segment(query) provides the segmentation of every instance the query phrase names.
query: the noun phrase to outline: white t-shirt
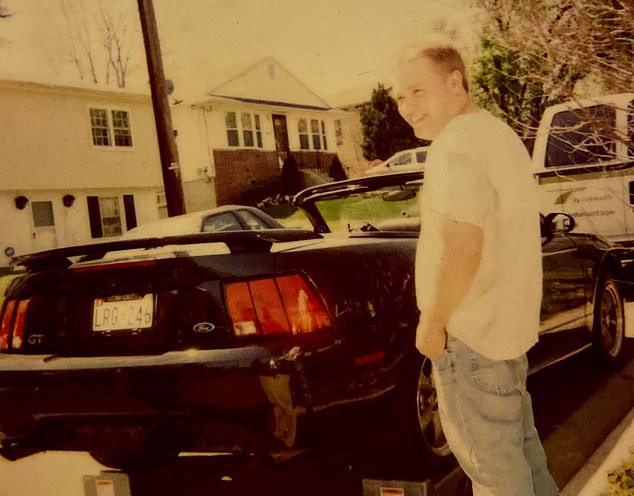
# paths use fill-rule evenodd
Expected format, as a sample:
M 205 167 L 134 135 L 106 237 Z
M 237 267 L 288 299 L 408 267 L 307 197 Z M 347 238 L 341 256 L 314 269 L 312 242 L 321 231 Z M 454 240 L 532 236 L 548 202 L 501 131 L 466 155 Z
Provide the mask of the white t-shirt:
M 471 287 L 449 321 L 446 331 L 479 353 L 493 359 L 510 359 L 522 355 L 537 341 L 542 290 L 541 243 L 536 184 L 531 173 L 528 153 L 518 136 L 502 121 L 483 110 L 458 116 L 451 120 L 432 144 L 428 154 L 421 200 L 421 230 L 416 259 L 416 291 L 419 308 L 424 319 L 435 300 L 435 283 L 442 251 L 441 224 L 445 220 L 469 223 L 481 227 L 484 234 L 481 262 Z

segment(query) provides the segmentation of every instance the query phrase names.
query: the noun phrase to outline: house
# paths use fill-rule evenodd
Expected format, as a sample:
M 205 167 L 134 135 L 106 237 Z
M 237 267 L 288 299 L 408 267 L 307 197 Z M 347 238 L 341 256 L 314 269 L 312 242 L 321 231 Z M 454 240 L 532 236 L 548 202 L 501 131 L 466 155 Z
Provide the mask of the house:
M 244 203 L 278 190 L 282 180 L 282 167 L 286 158 L 292 155 L 307 180 L 323 181 L 328 179 L 329 168 L 338 151 L 338 136 L 335 124 L 346 113 L 332 108 L 294 76 L 272 57 L 267 57 L 211 90 L 199 101 L 193 103 L 181 103 L 172 107 L 172 118 L 177 140 L 184 191 L 188 212 L 229 203 Z
M 363 133 L 361 121 L 362 108 L 369 102 L 373 91 L 372 87 L 363 86 L 354 88 L 349 88 L 332 95 L 329 100 L 332 105 L 339 110 L 341 117 L 335 123 L 339 156 L 348 177 L 357 177 L 365 175 L 366 170 L 370 168 L 372 164 L 363 156 Z
M 113 238 L 141 223 L 157 219 L 161 205 L 157 203 L 163 189 L 160 161 L 151 101 L 150 97 L 116 90 L 107 91 L 4 80 L 0 80 L 0 141 L 2 145 L 0 153 L 0 227 L 0 267 L 8 265 L 9 257 L 34 251 Z

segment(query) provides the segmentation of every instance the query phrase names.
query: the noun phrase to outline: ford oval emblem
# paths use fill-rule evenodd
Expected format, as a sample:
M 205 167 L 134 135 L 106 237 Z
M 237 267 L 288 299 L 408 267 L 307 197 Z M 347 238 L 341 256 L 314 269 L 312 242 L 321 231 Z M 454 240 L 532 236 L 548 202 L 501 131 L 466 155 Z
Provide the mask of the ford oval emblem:
M 193 331 L 197 333 L 208 333 L 212 332 L 215 328 L 215 325 L 209 322 L 199 322 L 193 326 Z

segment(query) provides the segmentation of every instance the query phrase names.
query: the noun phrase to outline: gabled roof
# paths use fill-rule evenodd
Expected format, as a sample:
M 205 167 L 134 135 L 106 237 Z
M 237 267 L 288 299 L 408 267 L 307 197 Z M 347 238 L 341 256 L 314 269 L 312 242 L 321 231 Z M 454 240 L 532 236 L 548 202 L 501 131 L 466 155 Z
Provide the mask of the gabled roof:
M 208 96 L 226 98 L 248 103 L 254 103 L 320 110 L 329 110 L 330 106 L 292 74 L 274 58 L 269 56 L 261 60 L 235 76 L 211 90 Z

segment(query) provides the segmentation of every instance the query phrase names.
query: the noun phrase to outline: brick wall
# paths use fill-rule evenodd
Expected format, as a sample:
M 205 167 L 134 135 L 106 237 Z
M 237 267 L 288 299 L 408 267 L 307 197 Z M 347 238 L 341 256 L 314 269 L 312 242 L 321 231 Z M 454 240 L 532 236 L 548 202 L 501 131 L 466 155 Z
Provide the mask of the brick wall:
M 261 195 L 268 196 L 267 191 L 280 185 L 281 175 L 276 152 L 270 151 L 248 150 L 214 150 L 214 158 L 216 175 L 215 180 L 216 199 L 217 205 L 236 203 L 252 203 L 252 199 Z M 337 154 L 331 153 L 308 151 L 292 151 L 293 156 L 301 169 L 318 170 L 327 176 L 333 158 Z
M 276 153 L 272 151 L 242 150 L 214 150 L 216 200 L 218 205 L 243 202 L 244 194 L 250 190 L 261 188 L 267 184 L 274 183 L 280 180 L 281 174 Z

